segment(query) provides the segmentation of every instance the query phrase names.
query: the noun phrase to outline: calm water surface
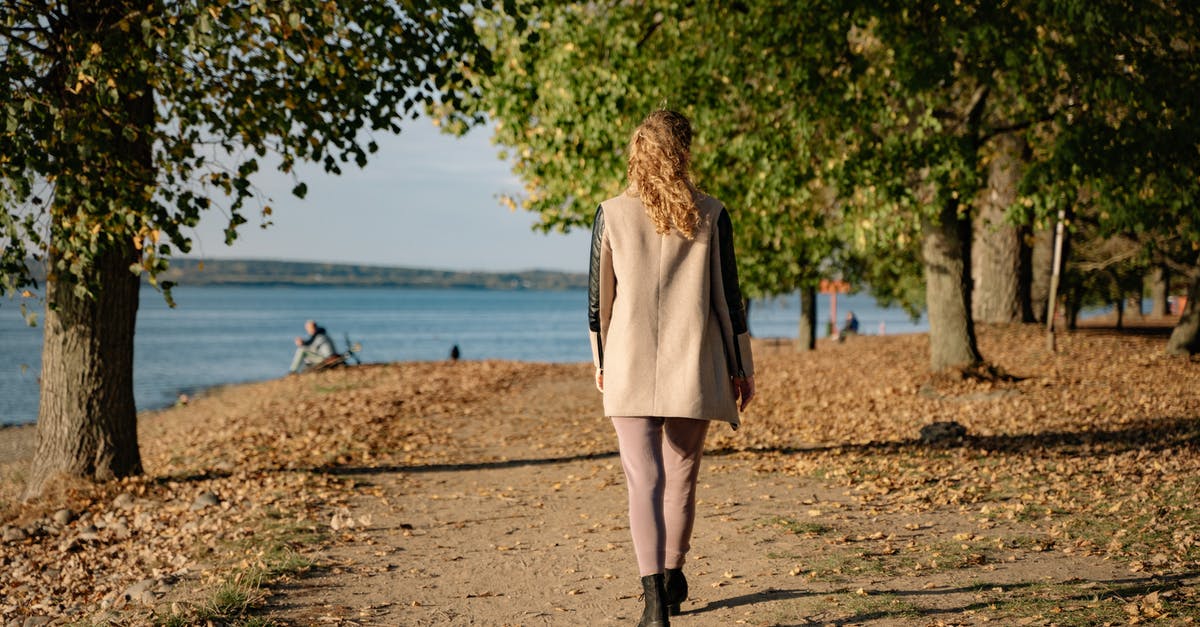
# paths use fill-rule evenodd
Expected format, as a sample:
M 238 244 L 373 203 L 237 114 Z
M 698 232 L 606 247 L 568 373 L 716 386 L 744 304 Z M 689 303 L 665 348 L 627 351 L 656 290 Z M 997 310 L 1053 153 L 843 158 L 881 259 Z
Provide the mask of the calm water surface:
M 590 361 L 586 321 L 586 292 L 581 290 L 554 292 L 451 289 L 291 287 L 192 287 L 175 289 L 176 309 L 168 308 L 158 293 L 146 287 L 142 292 L 135 343 L 135 396 L 141 410 L 171 405 L 180 393 L 192 393 L 214 385 L 268 379 L 284 375 L 294 350 L 293 337 L 303 334 L 303 321 L 312 317 L 327 328 L 341 351 L 346 337 L 363 344 L 362 359 L 369 362 L 440 360 L 446 358 L 452 345 L 459 344 L 464 359 L 497 359 L 552 362 Z M 0 424 L 33 422 L 36 418 L 42 329 L 25 326 L 15 301 L 0 299 Z M 904 333 L 928 330 L 925 320 L 914 322 L 900 309 L 880 309 L 868 295 L 839 296 L 839 318 L 849 309 L 857 314 L 863 332 Z M 753 303 L 750 329 L 757 336 L 797 337 L 798 297 Z M 824 294 L 819 299 L 818 326 L 823 335 L 830 306 Z

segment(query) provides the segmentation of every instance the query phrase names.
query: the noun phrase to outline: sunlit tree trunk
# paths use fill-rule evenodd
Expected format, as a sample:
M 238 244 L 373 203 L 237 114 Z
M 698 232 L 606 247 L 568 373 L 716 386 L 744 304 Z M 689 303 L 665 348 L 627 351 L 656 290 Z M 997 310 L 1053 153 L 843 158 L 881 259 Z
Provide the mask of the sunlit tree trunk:
M 139 278 L 128 270 L 138 257 L 132 246 L 103 253 L 93 272 L 100 286 L 94 298 L 77 294 L 72 283 L 48 281 L 36 450 L 26 495 L 35 496 L 58 474 L 103 480 L 140 473 L 142 469 L 138 445 L 133 387 L 134 328 L 138 303 Z
M 55 251 L 71 249 L 71 243 L 52 241 L 47 286 L 36 450 L 24 496 L 38 496 L 48 483 L 61 476 L 104 480 L 142 473 L 133 387 L 134 335 L 139 298 L 140 276 L 130 270 L 142 258 L 132 235 L 115 234 L 103 240 L 81 273 L 82 282 L 69 281 L 55 270 L 59 257 Z M 143 194 L 105 186 L 107 181 L 143 181 L 142 189 L 151 189 L 155 181 L 151 141 L 135 129 L 152 129 L 155 121 L 154 93 L 148 88 L 121 94 L 120 119 L 85 117 L 97 111 L 65 94 L 58 114 L 64 128 L 90 128 L 99 136 L 110 138 L 107 149 L 94 154 L 94 178 L 79 186 L 60 186 L 50 213 L 53 220 L 79 219 L 82 214 L 107 231 L 101 217 L 89 216 L 78 208 L 99 195 L 107 201 L 140 202 Z M 129 2 L 75 3 L 70 8 L 72 20 L 61 27 L 77 29 L 75 41 L 104 40 L 105 51 L 119 58 L 130 51 L 120 47 L 142 45 L 136 35 L 123 42 L 112 37 L 113 25 L 145 7 Z M 139 68 L 132 66 L 127 70 L 135 75 Z M 88 197 L 72 197 L 73 190 Z M 141 55 L 129 54 L 128 58 L 145 58 Z
M 1179 355 L 1191 355 L 1200 352 L 1200 306 L 1197 302 L 1200 298 L 1200 263 L 1192 269 L 1187 291 L 1187 301 L 1180 320 L 1169 338 L 1166 351 L 1170 354 Z
M 815 286 L 800 288 L 800 311 L 798 337 L 796 346 L 798 351 L 810 351 L 815 349 L 817 334 L 817 290 Z
M 981 360 L 971 314 L 971 285 L 969 241 L 971 236 L 970 221 L 960 217 L 955 203 L 947 203 L 936 220 L 927 218 L 923 222 L 923 257 L 925 270 L 927 306 L 930 330 L 931 368 L 935 371 L 978 364 Z
M 988 166 L 988 183 L 974 223 L 973 240 L 971 247 L 974 288 L 972 294 L 972 316 L 976 322 L 995 323 L 1008 323 L 1021 321 L 1021 257 L 1022 243 L 1018 227 L 1005 218 L 1006 209 L 1017 200 L 1018 187 L 1022 174 L 1022 160 L 1025 146 L 1021 138 L 1010 134 L 1002 134 L 995 138 L 991 160 Z
M 1170 275 L 1169 270 L 1165 265 L 1159 265 L 1152 271 L 1150 279 L 1150 295 L 1151 303 L 1150 316 L 1155 317 L 1162 317 L 1169 314 L 1169 302 L 1168 304 Z
M 1032 231 L 1032 246 L 1030 254 L 1030 276 L 1029 299 L 1033 321 L 1044 324 L 1046 321 L 1051 279 L 1053 272 L 1053 262 L 1054 232 L 1052 228 L 1045 228 L 1035 225 Z

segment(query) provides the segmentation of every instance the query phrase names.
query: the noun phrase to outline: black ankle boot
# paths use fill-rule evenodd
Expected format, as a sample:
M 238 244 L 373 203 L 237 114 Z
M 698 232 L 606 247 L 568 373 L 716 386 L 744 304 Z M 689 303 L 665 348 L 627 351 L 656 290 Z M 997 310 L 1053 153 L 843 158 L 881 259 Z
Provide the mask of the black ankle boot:
M 665 601 L 664 576 L 662 573 L 641 577 L 643 587 L 645 607 L 637 627 L 669 627 L 669 619 Z
M 676 569 L 666 569 L 664 579 L 665 601 L 670 615 L 679 615 L 681 612 L 681 603 L 687 599 L 688 591 L 688 584 L 681 568 Z

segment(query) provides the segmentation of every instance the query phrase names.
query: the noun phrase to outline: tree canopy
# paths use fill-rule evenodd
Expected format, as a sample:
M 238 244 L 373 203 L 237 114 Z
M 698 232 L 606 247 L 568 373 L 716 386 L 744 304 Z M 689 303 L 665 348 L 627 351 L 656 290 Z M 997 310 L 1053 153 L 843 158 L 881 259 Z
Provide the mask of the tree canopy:
M 463 114 L 489 116 L 497 125 L 495 141 L 513 156 L 527 192 L 506 202 L 539 213 L 544 230 L 585 226 L 598 202 L 622 190 L 625 136 L 649 110 L 667 105 L 690 115 L 697 129 L 694 166 L 700 186 L 729 204 L 738 234 L 739 258 L 751 295 L 785 293 L 831 273 L 866 280 L 879 296 L 911 306 L 940 263 L 927 255 L 946 246 L 929 240 L 933 228 L 966 227 L 989 196 L 989 165 L 1005 148 L 1001 138 L 1019 138 L 1017 186 L 999 207 L 1012 223 L 1043 224 L 1064 205 L 1094 215 L 1104 234 L 1127 233 L 1162 250 L 1167 242 L 1197 242 L 1196 170 L 1200 137 L 1196 9 L 1185 3 L 1161 1 L 1130 6 L 1127 2 L 856 2 L 821 0 L 799 2 L 674 3 L 663 0 L 640 3 L 537 3 L 519 20 L 501 11 L 481 11 L 479 26 L 484 41 L 501 61 L 479 95 L 440 110 L 453 127 Z M 969 235 L 954 238 L 955 256 L 968 269 Z M 954 298 L 966 301 L 969 316 L 970 285 Z M 912 276 L 923 262 L 926 279 Z
M 314 0 L 159 0 L 96 3 L 80 2 L 11 2 L 0 7 L 0 83 L 6 88 L 0 105 L 5 122 L 0 139 L 0 231 L 7 240 L 0 263 L 6 293 L 27 284 L 26 260 L 51 256 L 50 279 L 71 279 L 83 291 L 92 290 L 87 273 L 97 254 L 115 241 L 134 242 L 142 254 L 133 272 L 148 271 L 151 277 L 164 269 L 170 250 L 189 251 L 188 231 L 206 211 L 216 210 L 227 223 L 226 240 L 232 241 L 250 209 L 269 219 L 272 210 L 266 199 L 256 198 L 253 177 L 268 154 L 277 155 L 283 172 L 291 172 L 296 161 L 318 161 L 334 175 L 349 163 L 361 166 L 376 148 L 371 132 L 399 132 L 399 121 L 438 99 L 453 104 L 469 86 L 456 79 L 459 66 L 487 69 L 488 53 L 477 46 L 469 8 L 455 2 L 338 2 Z M 293 193 L 303 198 L 307 186 L 297 179 Z M 141 149 L 142 159 L 128 158 Z
M 69 0 L 61 2 L 21 0 L 0 4 L 0 118 L 0 235 L 6 242 L 0 257 L 0 293 L 14 293 L 32 282 L 28 258 L 46 265 L 46 306 L 37 448 L 27 494 L 38 494 L 47 481 L 60 474 L 106 479 L 141 472 L 132 384 L 133 342 L 141 274 L 155 282 L 173 252 L 190 250 L 188 231 L 207 213 L 217 212 L 226 222 L 227 243 L 254 209 L 269 223 L 271 206 L 254 188 L 254 176 L 270 154 L 288 174 L 301 161 L 319 161 L 327 173 L 338 174 L 349 164 L 362 165 L 377 148 L 371 133 L 400 131 L 399 121 L 438 101 L 450 106 L 475 88 L 460 75 L 462 66 L 485 73 L 490 63 L 487 50 L 478 46 L 472 7 L 447 0 L 389 2 L 316 0 Z M 306 184 L 297 178 L 293 194 L 304 197 Z

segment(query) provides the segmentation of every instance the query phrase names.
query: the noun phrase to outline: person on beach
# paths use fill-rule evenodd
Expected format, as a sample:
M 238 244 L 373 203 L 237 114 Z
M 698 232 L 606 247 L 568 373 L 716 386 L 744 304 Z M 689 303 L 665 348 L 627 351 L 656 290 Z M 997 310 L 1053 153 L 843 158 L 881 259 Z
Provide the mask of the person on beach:
M 837 336 L 838 341 L 844 341 L 849 336 L 858 334 L 859 330 L 859 321 L 853 311 L 847 313 L 844 324 Z
M 588 314 L 596 385 L 603 395 L 604 411 L 614 425 L 627 486 L 630 526 L 645 603 L 639 627 L 665 627 L 687 597 L 687 583 L 682 570 L 689 549 L 695 515 L 695 491 L 705 435 L 711 420 L 725 421 L 737 429 L 740 409 L 744 410 L 755 394 L 753 364 L 746 315 L 737 276 L 730 217 L 721 202 L 699 191 L 688 176 L 692 130 L 688 118 L 674 111 L 661 110 L 651 113 L 632 134 L 628 149 L 628 186 L 625 193 L 601 203 L 595 214 L 591 243 Z
M 324 328 L 320 326 L 313 320 L 306 320 L 305 329 L 308 334 L 307 338 L 296 337 L 294 341 L 297 347 L 288 373 L 296 373 L 321 362 L 336 353 L 334 345 Z

